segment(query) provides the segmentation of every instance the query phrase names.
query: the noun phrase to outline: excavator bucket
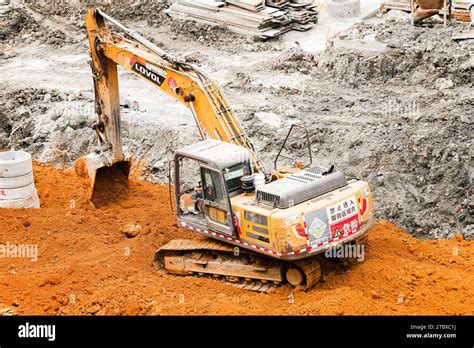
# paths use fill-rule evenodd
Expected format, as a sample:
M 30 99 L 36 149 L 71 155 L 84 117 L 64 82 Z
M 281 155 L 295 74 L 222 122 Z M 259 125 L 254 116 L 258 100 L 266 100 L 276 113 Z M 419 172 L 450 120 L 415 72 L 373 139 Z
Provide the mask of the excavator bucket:
M 111 165 L 105 162 L 102 156 L 94 153 L 87 155 L 84 159 L 84 165 L 90 180 L 90 200 L 96 204 L 101 202 L 106 203 L 117 201 L 128 193 L 128 177 L 130 172 L 131 164 L 130 160 L 120 161 Z

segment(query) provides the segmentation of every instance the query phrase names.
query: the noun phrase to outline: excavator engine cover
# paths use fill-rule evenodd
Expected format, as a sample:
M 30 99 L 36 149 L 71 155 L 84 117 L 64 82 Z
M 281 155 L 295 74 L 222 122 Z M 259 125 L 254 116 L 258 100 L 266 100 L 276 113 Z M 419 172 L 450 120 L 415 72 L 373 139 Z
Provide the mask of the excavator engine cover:
M 347 185 L 347 182 L 344 173 L 336 171 L 329 173 L 325 168 L 317 166 L 290 175 L 284 178 L 259 187 L 256 193 L 257 200 L 262 203 L 270 205 L 280 209 L 284 209 L 329 192 Z

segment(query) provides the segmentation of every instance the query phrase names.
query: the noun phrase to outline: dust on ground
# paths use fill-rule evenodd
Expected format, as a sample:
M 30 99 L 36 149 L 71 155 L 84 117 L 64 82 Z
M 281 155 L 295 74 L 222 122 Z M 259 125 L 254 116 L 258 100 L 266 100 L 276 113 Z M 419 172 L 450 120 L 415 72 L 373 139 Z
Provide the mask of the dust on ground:
M 88 179 L 77 176 L 74 169 L 61 170 L 35 162 L 34 168 L 37 187 L 42 206 L 39 210 L 0 210 L 1 242 L 13 244 L 37 244 L 39 252 L 37 261 L 16 258 L 0 259 L 0 310 L 21 315 L 293 315 L 474 315 L 474 291 L 473 287 L 474 243 L 460 238 L 440 241 L 417 240 L 386 221 L 378 221 L 369 235 L 364 262 L 356 262 L 350 268 L 329 264 L 325 265 L 321 282 L 306 292 L 284 285 L 267 294 L 245 291 L 214 279 L 174 276 L 156 271 L 152 265 L 153 254 L 158 248 L 174 238 L 202 238 L 194 233 L 178 229 L 169 204 L 167 188 L 135 179 L 131 180 L 129 193 L 119 203 L 96 209 L 88 201 Z
M 264 42 L 228 33 L 224 29 L 171 20 L 162 13 L 166 1 L 131 2 L 129 6 L 106 4 L 104 10 L 140 32 L 171 53 L 206 70 L 220 83 L 265 163 L 269 168 L 291 123 L 305 123 L 310 133 L 314 161 L 321 165 L 334 165 L 348 176 L 361 178 L 369 182 L 374 192 L 376 216 L 396 224 L 414 236 L 431 239 L 450 238 L 460 233 L 467 239 L 474 238 L 472 187 L 472 121 L 474 114 L 474 57 L 472 41 L 453 42 L 451 36 L 466 30 L 466 24 L 454 22 L 446 29 L 434 18 L 417 27 L 410 26 L 406 14 L 395 11 L 366 20 L 330 39 L 326 51 L 316 54 L 303 51 L 296 42 L 288 50 L 280 39 Z M 72 2 L 59 6 L 50 6 L 49 2 L 10 2 L 0 44 L 2 48 L 0 106 L 0 147 L 12 146 L 32 152 L 35 159 L 64 167 L 70 166 L 94 146 L 94 133 L 91 128 L 94 121 L 93 95 L 83 18 L 89 2 Z M 167 162 L 175 149 L 199 139 L 189 111 L 127 73 L 122 72 L 120 81 L 125 143 L 133 154 L 145 162 L 143 176 L 151 182 L 165 182 L 167 173 Z M 304 157 L 306 146 L 301 139 L 293 138 L 288 149 Z

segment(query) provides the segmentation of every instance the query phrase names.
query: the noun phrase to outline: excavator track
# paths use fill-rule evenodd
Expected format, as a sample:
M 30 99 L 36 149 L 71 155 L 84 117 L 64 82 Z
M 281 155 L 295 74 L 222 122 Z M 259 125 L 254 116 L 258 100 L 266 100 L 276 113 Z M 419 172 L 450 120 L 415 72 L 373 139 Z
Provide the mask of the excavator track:
M 212 275 L 206 274 L 208 275 L 203 275 L 193 274 L 193 276 L 201 278 L 214 279 L 218 279 L 223 281 L 225 285 L 236 287 L 245 290 L 256 292 L 265 293 L 269 293 L 275 291 L 278 285 L 270 282 L 255 280 L 250 280 L 240 279 L 236 282 L 227 280 L 224 276 Z
M 207 238 L 200 240 L 173 240 L 156 251 L 154 258 L 154 267 L 160 270 L 165 270 L 171 274 L 223 278 L 225 282 L 246 290 L 265 292 L 271 291 L 275 287 L 287 281 L 293 286 L 300 286 L 304 289 L 308 289 L 318 282 L 321 274 L 321 269 L 318 261 L 314 258 L 293 262 L 287 262 L 269 258 L 253 252 Z

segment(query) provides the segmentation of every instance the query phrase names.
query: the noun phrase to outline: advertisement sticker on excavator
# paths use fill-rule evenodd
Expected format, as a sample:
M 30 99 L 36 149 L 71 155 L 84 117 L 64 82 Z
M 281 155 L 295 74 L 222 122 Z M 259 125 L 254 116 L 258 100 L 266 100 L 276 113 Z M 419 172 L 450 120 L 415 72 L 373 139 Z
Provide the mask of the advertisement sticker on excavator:
M 316 247 L 320 243 L 326 242 L 332 239 L 330 235 L 328 226 L 329 226 L 328 218 L 325 209 L 321 209 L 314 212 L 308 213 L 304 215 L 305 220 L 307 224 L 308 236 L 308 242 L 310 247 Z
M 330 230 L 332 238 L 338 238 L 353 233 L 357 233 L 360 229 L 360 225 L 358 215 L 358 210 L 355 196 L 352 196 L 346 199 L 326 208 L 329 220 Z
M 327 208 L 304 214 L 304 218 L 307 224 L 308 238 L 308 246 L 315 247 L 333 240 L 360 232 L 362 226 L 359 217 L 359 212 L 361 216 L 366 212 L 368 205 L 368 197 L 359 197 L 357 200 L 355 195 L 348 198 L 327 207 Z M 364 194 L 368 195 L 368 192 Z

